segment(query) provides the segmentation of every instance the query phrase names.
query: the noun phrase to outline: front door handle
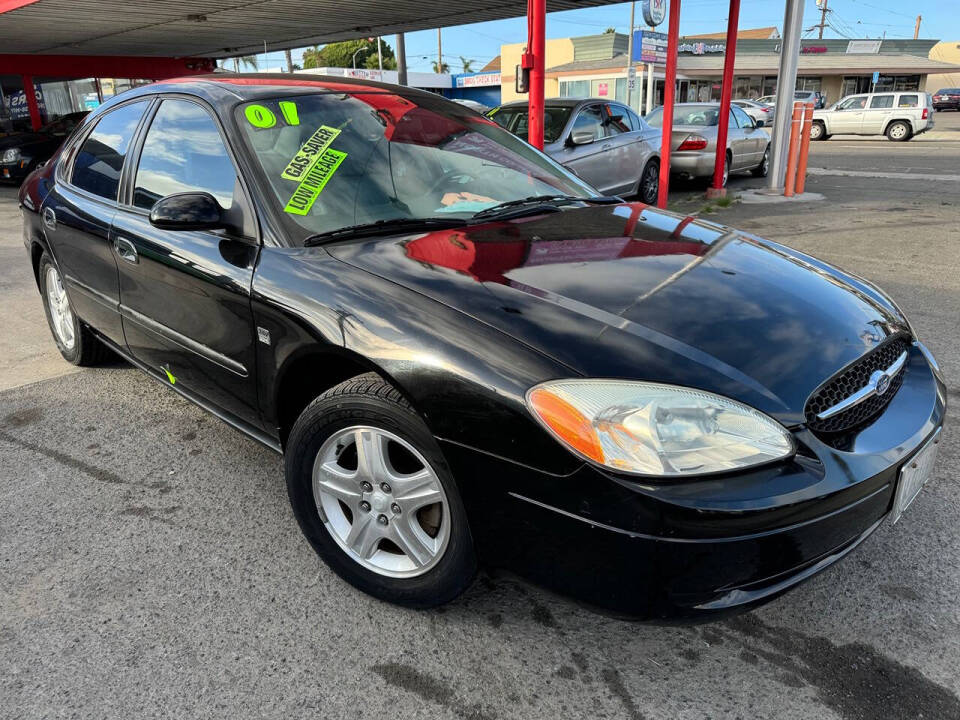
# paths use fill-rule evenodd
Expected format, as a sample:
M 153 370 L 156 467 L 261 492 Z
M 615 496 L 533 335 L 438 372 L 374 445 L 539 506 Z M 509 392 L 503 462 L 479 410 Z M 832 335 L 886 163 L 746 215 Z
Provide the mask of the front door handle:
M 137 250 L 133 242 L 126 238 L 117 236 L 114 240 L 114 249 L 118 256 L 124 260 L 133 264 L 137 264 L 139 259 Z

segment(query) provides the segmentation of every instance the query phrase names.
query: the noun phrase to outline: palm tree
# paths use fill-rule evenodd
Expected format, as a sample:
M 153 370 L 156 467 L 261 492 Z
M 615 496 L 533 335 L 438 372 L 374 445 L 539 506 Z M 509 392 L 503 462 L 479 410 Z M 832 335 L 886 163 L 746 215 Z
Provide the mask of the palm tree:
M 449 65 L 445 62 L 444 62 L 438 66 L 438 61 L 432 61 L 433 73 L 445 73 L 449 72 Z
M 463 68 L 462 72 L 467 73 L 472 72 L 472 66 L 473 60 L 460 56 L 461 63 Z
M 257 71 L 258 65 L 257 57 L 253 55 L 246 56 L 233 57 L 234 70 L 239 73 L 241 63 L 246 68 L 252 68 L 253 71 Z

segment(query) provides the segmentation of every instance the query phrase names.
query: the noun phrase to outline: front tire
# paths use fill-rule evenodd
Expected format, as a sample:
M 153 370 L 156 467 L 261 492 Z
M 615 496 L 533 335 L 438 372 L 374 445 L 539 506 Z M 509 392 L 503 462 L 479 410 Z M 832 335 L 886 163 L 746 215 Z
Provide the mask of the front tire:
M 100 364 L 109 357 L 110 351 L 74 313 L 65 289 L 59 269 L 48 252 L 43 251 L 38 266 L 38 278 L 46 317 L 58 349 L 65 360 L 77 366 L 94 366 Z
M 895 121 L 889 125 L 886 131 L 886 134 L 889 140 L 897 142 L 908 141 L 912 135 L 910 126 L 905 121 Z
M 765 177 L 768 175 L 769 167 L 769 160 L 770 148 L 769 144 L 766 148 L 761 162 L 751 173 L 756 177 Z
M 298 418 L 288 438 L 285 466 L 288 494 L 300 527 L 316 552 L 342 578 L 359 589 L 382 600 L 414 608 L 436 607 L 457 597 L 468 587 L 476 571 L 476 558 L 464 508 L 446 461 L 428 427 L 396 389 L 372 372 L 347 380 L 317 397 Z

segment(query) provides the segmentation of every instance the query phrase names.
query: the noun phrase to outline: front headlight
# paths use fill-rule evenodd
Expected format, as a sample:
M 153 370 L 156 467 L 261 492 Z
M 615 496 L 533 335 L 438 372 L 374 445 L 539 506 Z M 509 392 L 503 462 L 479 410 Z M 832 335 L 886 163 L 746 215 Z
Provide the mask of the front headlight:
M 620 472 L 650 476 L 674 477 L 691 476 L 737 470 L 789 457 L 795 452 L 794 440 L 784 427 L 760 412 L 728 398 L 689 388 L 637 381 L 572 379 L 546 382 L 532 388 L 526 395 L 527 405 L 537 419 L 564 445 L 587 459 Z
M 16 148 L 12 148 L 6 150 L 3 154 L 0 160 L 5 163 L 13 163 L 17 161 L 21 158 L 21 153 L 20 149 Z

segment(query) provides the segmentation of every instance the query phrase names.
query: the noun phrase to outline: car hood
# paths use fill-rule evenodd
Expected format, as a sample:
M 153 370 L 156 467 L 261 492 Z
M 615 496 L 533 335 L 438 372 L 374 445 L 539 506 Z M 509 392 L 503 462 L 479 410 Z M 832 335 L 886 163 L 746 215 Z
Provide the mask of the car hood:
M 408 236 L 351 241 L 326 247 L 334 257 L 447 304 L 566 364 L 574 375 L 648 380 L 701 388 L 746 402 L 790 425 L 802 423 L 805 399 L 823 381 L 891 335 L 909 331 L 906 321 L 887 298 L 871 284 L 778 244 L 708 222 L 658 211 L 640 203 L 575 209 L 535 217 Z
M 35 145 L 44 144 L 49 144 L 56 141 L 51 136 L 40 133 L 17 133 L 0 138 L 0 152 L 12 148 L 24 148 Z

